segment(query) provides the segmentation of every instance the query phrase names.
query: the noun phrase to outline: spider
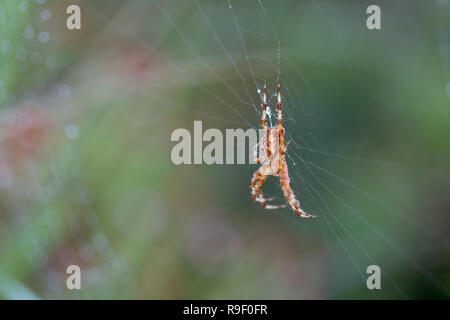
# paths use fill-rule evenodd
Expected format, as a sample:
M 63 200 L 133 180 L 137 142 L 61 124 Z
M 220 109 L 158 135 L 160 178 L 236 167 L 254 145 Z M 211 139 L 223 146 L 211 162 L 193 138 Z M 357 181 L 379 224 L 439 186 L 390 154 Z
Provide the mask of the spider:
M 254 173 L 251 184 L 252 197 L 254 201 L 260 202 L 263 208 L 268 209 L 275 209 L 287 207 L 289 205 L 295 212 L 299 216 L 303 218 L 316 218 L 316 216 L 307 213 L 301 209 L 299 201 L 296 198 L 290 185 L 290 181 L 287 164 L 285 159 L 286 151 L 290 141 L 285 146 L 284 135 L 284 129 L 282 125 L 281 94 L 280 96 L 280 84 L 278 81 L 277 92 L 278 101 L 277 105 L 278 109 L 278 125 L 274 127 L 266 127 L 266 110 L 267 106 L 266 93 L 266 84 L 264 85 L 263 100 L 263 108 L 261 122 L 264 133 L 258 144 L 254 145 L 254 159 L 257 163 L 261 163 L 260 168 Z M 264 180 L 270 175 L 280 178 L 280 185 L 287 203 L 282 205 L 269 205 L 265 203 L 275 198 L 264 198 L 260 189 Z M 259 146 L 259 159 L 257 155 L 257 149 Z

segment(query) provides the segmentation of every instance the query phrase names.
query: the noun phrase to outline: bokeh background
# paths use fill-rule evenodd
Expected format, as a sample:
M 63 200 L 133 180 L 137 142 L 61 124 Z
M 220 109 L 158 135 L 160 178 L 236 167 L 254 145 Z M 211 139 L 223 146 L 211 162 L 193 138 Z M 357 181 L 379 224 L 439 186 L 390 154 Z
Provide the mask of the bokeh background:
M 450 238 L 450 5 L 447 0 L 352 1 L 348 0 L 242 1 L 105 1 L 0 0 L 0 299 L 387 299 L 448 298 L 450 294 Z M 177 128 L 193 129 L 193 120 L 203 120 L 203 128 L 258 128 L 261 99 L 256 91 L 266 82 L 273 93 L 278 75 L 282 81 L 287 133 L 291 141 L 288 162 L 293 188 L 306 211 L 320 216 L 314 221 L 299 219 L 289 208 L 273 211 L 264 210 L 250 198 L 250 180 L 256 165 L 174 165 L 171 161 L 171 132 Z M 382 30 L 369 31 L 366 27 L 366 7 L 374 2 L 382 8 Z M 65 28 L 67 5 L 78 4 L 82 11 L 82 29 L 70 31 Z M 382 272 L 382 290 L 371 291 L 366 288 L 366 266 L 378 264 Z M 82 290 L 67 290 L 65 269 L 74 263 L 82 269 Z M 264 193 L 282 199 L 277 179 L 270 177 L 263 186 Z

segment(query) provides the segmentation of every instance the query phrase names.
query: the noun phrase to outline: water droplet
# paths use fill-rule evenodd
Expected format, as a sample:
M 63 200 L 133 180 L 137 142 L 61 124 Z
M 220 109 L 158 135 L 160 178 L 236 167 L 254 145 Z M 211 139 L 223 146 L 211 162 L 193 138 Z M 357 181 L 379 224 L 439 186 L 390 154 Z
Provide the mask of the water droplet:
M 50 38 L 50 36 L 48 32 L 40 32 L 39 36 L 38 37 L 39 41 L 44 44 L 48 42 Z
M 41 15 L 41 19 L 45 21 L 45 20 L 49 20 L 51 18 L 52 14 L 50 10 L 46 9 L 42 11 L 40 17 Z
M 28 9 L 28 2 L 24 1 L 22 1 L 19 5 L 18 7 L 19 11 L 24 12 Z
M 69 139 L 74 139 L 78 137 L 79 133 L 79 129 L 77 125 L 70 124 L 72 125 L 67 125 L 64 130 L 66 135 Z
M 100 233 L 97 233 L 93 238 L 93 244 L 96 249 L 100 251 L 105 249 L 106 248 L 108 244 L 108 240 L 104 234 Z

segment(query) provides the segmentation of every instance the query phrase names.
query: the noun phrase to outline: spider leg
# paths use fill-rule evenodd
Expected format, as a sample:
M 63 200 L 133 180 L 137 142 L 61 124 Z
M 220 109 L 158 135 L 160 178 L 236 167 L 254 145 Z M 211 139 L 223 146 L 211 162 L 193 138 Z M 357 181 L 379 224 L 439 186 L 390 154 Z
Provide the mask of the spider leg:
M 261 171 L 265 168 L 267 168 L 268 164 L 265 164 L 259 168 L 254 174 L 251 183 L 251 188 L 252 196 L 253 200 L 256 200 L 256 194 L 257 196 L 256 188 L 256 184 L 259 180 L 262 174 L 261 175 Z
M 262 129 L 266 130 L 266 110 L 267 106 L 266 89 L 266 84 L 264 84 L 263 99 L 263 108 L 262 115 L 261 119 Z
M 256 198 L 255 202 L 256 200 L 256 202 L 265 203 L 269 201 L 271 201 L 275 199 L 276 198 L 273 197 L 269 198 Z M 264 205 L 264 208 L 267 208 L 267 205 Z
M 267 177 L 267 174 L 262 174 L 264 175 L 261 175 L 257 182 L 256 190 L 257 196 L 258 194 L 258 199 L 255 200 L 258 202 L 260 202 L 263 208 L 266 208 L 266 206 L 265 202 L 268 201 L 273 200 L 272 198 L 266 199 L 264 198 L 260 189 L 262 185 L 262 184 Z M 269 165 L 268 163 L 267 166 Z
M 280 82 L 278 82 L 277 93 L 278 101 L 277 105 L 278 109 L 278 121 L 279 141 L 279 149 L 281 153 L 282 155 L 285 149 L 284 140 L 284 129 L 282 125 L 282 116 L 281 101 L 280 86 Z
M 267 142 L 266 153 L 267 157 L 271 157 L 272 151 L 271 151 L 269 135 L 269 130 L 266 125 L 266 116 L 267 100 L 266 87 L 266 83 L 264 84 L 263 103 L 263 111 L 261 121 L 262 125 L 262 129 L 266 131 L 265 132 Z
M 288 206 L 288 204 L 278 205 L 272 205 L 264 204 L 268 202 L 277 199 L 274 197 L 270 197 L 272 198 L 256 198 L 255 201 L 258 202 L 264 203 L 263 207 L 266 209 L 275 209 L 284 208 Z
M 277 209 L 284 208 L 288 206 L 288 204 L 285 204 L 281 205 L 266 205 L 265 208 L 268 209 Z
M 303 218 L 317 218 L 316 216 L 308 214 L 302 209 L 301 209 L 299 201 L 296 199 L 291 187 L 290 186 L 290 180 L 288 174 L 287 164 L 284 162 L 280 170 L 280 182 L 282 190 L 286 200 L 297 215 Z

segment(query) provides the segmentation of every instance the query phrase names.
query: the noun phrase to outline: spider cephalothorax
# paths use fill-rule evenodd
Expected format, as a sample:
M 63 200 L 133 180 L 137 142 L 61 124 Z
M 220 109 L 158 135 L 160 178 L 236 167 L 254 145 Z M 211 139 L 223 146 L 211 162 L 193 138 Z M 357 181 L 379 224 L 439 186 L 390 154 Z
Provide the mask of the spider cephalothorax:
M 270 209 L 284 208 L 288 205 L 301 217 L 306 218 L 316 218 L 316 216 L 311 215 L 303 211 L 290 186 L 290 181 L 287 164 L 285 159 L 287 147 L 289 143 L 285 145 L 284 138 L 284 129 L 282 125 L 281 94 L 280 96 L 280 83 L 278 83 L 277 93 L 278 103 L 277 101 L 278 113 L 278 126 L 268 128 L 266 125 L 266 111 L 267 107 L 266 88 L 264 84 L 263 101 L 263 110 L 261 120 L 262 128 L 264 133 L 259 142 L 254 148 L 254 155 L 255 161 L 261 163 L 261 167 L 254 173 L 251 184 L 253 200 L 260 202 L 263 208 Z M 280 185 L 287 203 L 283 205 L 269 205 L 265 202 L 273 200 L 273 198 L 264 198 L 260 189 L 263 182 L 269 174 L 280 178 Z M 259 156 L 256 149 L 259 148 Z

